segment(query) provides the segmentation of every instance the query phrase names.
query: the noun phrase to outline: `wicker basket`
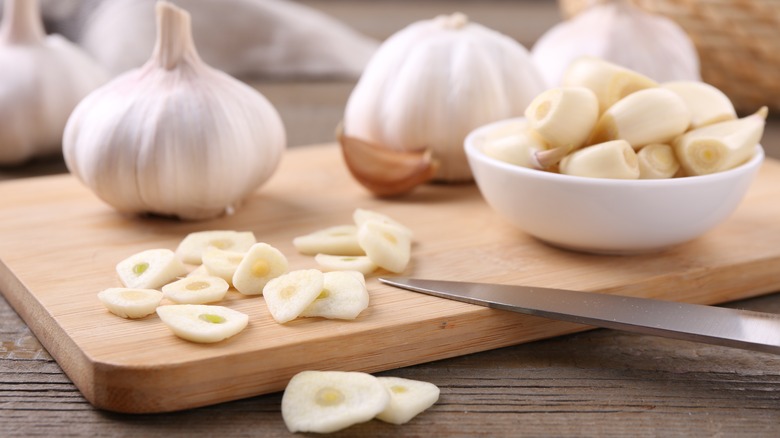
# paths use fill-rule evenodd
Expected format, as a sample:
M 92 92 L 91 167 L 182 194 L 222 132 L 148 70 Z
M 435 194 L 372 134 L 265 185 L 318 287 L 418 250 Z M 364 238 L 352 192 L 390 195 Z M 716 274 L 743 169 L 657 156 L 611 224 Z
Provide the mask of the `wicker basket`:
M 661 14 L 674 20 L 689 34 L 699 53 L 703 80 L 721 89 L 732 99 L 736 108 L 742 113 L 754 111 L 764 104 L 776 111 L 780 111 L 780 0 L 628 0 L 645 11 Z M 558 0 L 564 17 L 570 17 L 593 4 L 607 2 L 615 0 Z

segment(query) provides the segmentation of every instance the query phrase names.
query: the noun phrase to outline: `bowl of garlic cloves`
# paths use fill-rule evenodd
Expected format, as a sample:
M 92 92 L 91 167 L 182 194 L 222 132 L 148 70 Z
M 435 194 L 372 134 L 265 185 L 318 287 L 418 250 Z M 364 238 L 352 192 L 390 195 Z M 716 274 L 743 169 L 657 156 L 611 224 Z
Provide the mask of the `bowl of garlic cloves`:
M 695 239 L 726 220 L 741 202 L 765 156 L 760 143 L 767 114 L 765 107 L 748 116 L 738 117 L 728 97 L 715 87 L 699 81 L 656 82 L 633 71 L 599 59 L 586 57 L 576 60 L 567 70 L 561 87 L 546 90 L 533 99 L 522 117 L 495 122 L 473 130 L 465 140 L 465 151 L 477 185 L 488 204 L 511 223 L 527 233 L 554 246 L 592 253 L 629 254 L 659 251 Z

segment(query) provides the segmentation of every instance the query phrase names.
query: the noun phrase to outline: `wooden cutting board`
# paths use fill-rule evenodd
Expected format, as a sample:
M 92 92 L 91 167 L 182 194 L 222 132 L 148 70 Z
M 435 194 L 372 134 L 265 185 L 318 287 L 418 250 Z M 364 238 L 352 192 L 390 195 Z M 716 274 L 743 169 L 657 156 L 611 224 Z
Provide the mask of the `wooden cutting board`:
M 295 253 L 291 242 L 293 237 L 330 226 L 350 223 L 353 210 L 358 207 L 381 211 L 410 226 L 416 234 L 412 262 L 404 275 L 438 279 L 507 283 L 566 288 L 708 304 L 721 303 L 780 290 L 780 162 L 768 159 L 742 205 L 728 221 L 697 240 L 659 253 L 634 256 L 600 256 L 571 252 L 550 247 L 516 230 L 487 207 L 474 185 L 430 185 L 398 200 L 377 200 L 351 179 L 334 144 L 290 149 L 274 177 L 234 215 L 205 222 L 181 222 L 160 218 L 125 217 L 112 210 L 69 175 L 0 182 L 0 290 L 89 401 L 101 409 L 134 413 L 172 411 L 282 390 L 291 376 L 305 369 L 359 370 L 374 372 L 575 332 L 585 327 L 475 306 L 394 289 L 369 278 L 370 306 L 354 321 L 334 321 L 307 317 L 280 326 L 272 320 L 262 299 L 229 292 L 225 305 L 251 315 L 248 329 L 229 340 L 209 346 L 177 339 L 154 315 L 141 320 L 126 320 L 108 313 L 95 296 L 99 290 L 120 285 L 113 268 L 118 261 L 138 251 L 154 248 L 175 248 L 184 235 L 197 230 L 232 229 L 253 231 L 259 240 L 275 246 L 289 257 L 291 269 L 316 268 L 313 258 Z

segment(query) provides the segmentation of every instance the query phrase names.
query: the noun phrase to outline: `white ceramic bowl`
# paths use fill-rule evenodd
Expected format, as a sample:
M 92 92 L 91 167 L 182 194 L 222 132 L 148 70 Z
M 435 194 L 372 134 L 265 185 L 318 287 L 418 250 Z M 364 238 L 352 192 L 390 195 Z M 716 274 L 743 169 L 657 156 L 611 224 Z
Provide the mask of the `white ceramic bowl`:
M 522 118 L 496 122 L 479 128 L 470 133 L 465 141 L 465 150 L 476 182 L 487 203 L 501 215 L 525 232 L 553 245 L 586 252 L 605 253 L 636 253 L 656 251 L 694 239 L 724 221 L 737 207 L 754 178 L 764 157 L 764 151 L 759 144 L 753 159 L 738 167 L 724 172 L 701 176 L 658 180 L 619 180 L 570 176 L 521 167 L 489 157 L 482 150 L 487 134 L 510 124 L 521 122 Z

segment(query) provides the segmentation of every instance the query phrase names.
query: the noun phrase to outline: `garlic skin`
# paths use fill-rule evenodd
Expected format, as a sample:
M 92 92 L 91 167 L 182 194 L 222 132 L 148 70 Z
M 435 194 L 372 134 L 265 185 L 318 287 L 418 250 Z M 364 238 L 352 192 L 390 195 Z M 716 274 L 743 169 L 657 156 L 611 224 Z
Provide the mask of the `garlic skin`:
M 544 83 L 523 46 L 508 37 L 481 25 L 469 22 L 465 15 L 457 13 L 414 23 L 397 32 L 384 42 L 369 63 L 347 102 L 343 126 L 345 137 L 353 138 L 396 152 L 421 152 L 429 149 L 438 165 L 435 179 L 446 181 L 466 181 L 472 178 L 463 147 L 465 136 L 476 127 L 501 119 L 520 116 L 534 97 L 544 90 Z
M 648 13 L 625 1 L 616 1 L 611 3 L 594 5 L 576 16 L 552 27 L 538 39 L 532 50 L 532 58 L 550 87 L 559 85 L 569 64 L 581 56 L 594 56 L 620 65 L 645 75 L 658 82 L 678 80 L 701 80 L 700 67 L 698 54 L 690 38 L 679 25 L 665 17 Z
M 207 65 L 199 58 L 192 40 L 189 16 L 185 11 L 161 0 L 157 5 L 158 41 L 151 59 L 142 67 L 122 75 L 87 96 L 74 111 L 66 126 L 63 145 L 66 164 L 72 173 L 106 202 L 123 213 L 150 213 L 187 219 L 207 219 L 232 211 L 273 174 L 285 148 L 285 130 L 277 111 L 261 94 L 245 84 Z
M 18 165 L 35 157 L 59 154 L 61 150 L 62 133 L 69 115 L 81 99 L 108 79 L 107 73 L 82 50 L 59 35 L 45 35 L 37 0 L 6 0 L 0 32 L 0 128 L 0 165 Z

